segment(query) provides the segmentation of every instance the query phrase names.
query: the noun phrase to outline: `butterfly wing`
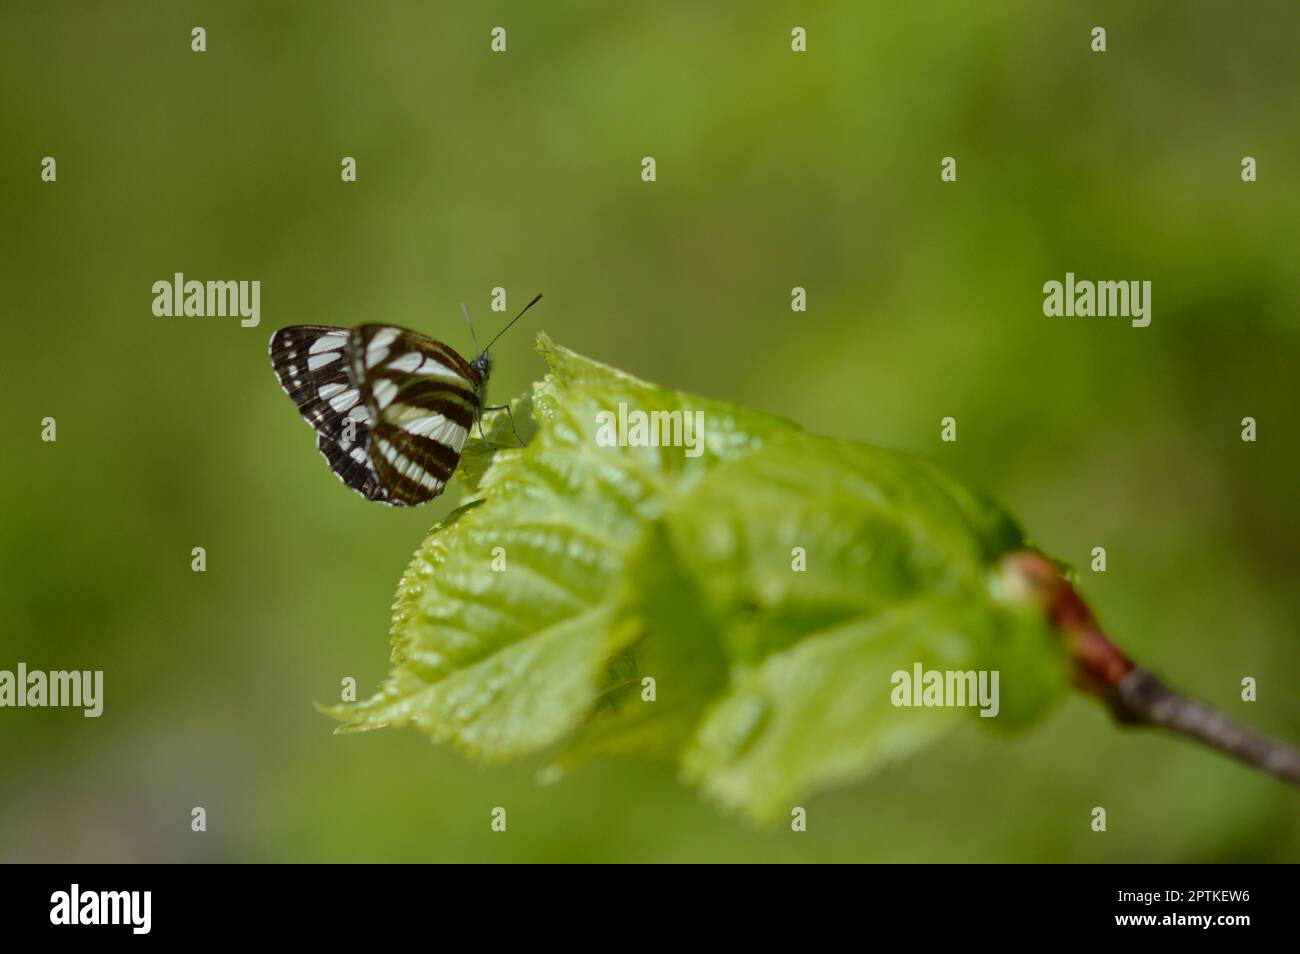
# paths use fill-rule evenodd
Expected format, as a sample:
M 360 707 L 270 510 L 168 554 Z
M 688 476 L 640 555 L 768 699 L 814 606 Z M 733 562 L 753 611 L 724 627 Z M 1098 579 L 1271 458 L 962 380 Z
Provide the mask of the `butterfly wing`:
M 271 337 L 270 350 L 272 365 L 283 389 L 317 434 L 317 446 L 332 470 L 345 484 L 370 500 L 385 501 L 385 493 L 368 455 L 372 418 L 363 395 L 364 387 L 354 376 L 348 356 L 351 330 L 324 326 L 304 325 L 282 328 Z
M 419 505 L 439 494 L 456 469 L 467 434 L 480 413 L 482 380 L 476 370 L 449 346 L 416 332 L 385 325 L 364 325 L 352 330 L 350 353 L 354 375 L 366 381 L 369 399 L 368 408 L 374 419 L 368 456 L 391 503 L 399 505 Z
M 396 506 L 421 505 L 439 494 L 456 468 L 469 429 L 480 412 L 482 380 L 476 370 L 450 347 L 417 332 L 388 325 L 364 325 L 349 329 L 320 326 L 293 326 L 277 331 L 271 340 L 271 360 L 282 387 L 317 433 L 318 447 L 336 475 L 365 498 Z

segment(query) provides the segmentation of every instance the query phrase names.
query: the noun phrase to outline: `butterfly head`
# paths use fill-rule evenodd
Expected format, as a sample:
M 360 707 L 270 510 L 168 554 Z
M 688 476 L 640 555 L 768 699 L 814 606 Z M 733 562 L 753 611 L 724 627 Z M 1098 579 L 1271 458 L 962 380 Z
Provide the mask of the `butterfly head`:
M 489 343 L 469 364 L 478 374 L 481 382 L 481 387 L 486 384 L 492 368 L 492 359 L 489 352 L 493 343 L 534 305 L 541 299 L 542 295 L 538 294 L 503 328 L 492 339 Z M 462 309 L 470 329 L 471 337 L 474 338 L 473 324 L 469 317 L 468 309 L 462 303 Z M 475 338 L 475 346 L 477 349 L 477 343 Z

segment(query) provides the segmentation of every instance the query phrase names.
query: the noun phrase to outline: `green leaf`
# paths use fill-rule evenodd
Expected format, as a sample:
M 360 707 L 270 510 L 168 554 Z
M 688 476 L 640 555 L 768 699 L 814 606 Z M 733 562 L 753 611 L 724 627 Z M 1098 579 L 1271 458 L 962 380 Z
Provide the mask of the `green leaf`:
M 479 759 L 493 762 L 542 748 L 564 737 L 589 711 L 603 686 L 606 663 L 628 642 L 630 629 L 615 619 L 613 593 L 632 549 L 663 504 L 669 486 L 689 483 L 697 471 L 744 452 L 781 425 L 772 418 L 705 402 L 721 423 L 709 436 L 709 453 L 684 462 L 680 449 L 638 449 L 626 455 L 595 446 L 595 412 L 619 405 L 679 407 L 685 398 L 574 355 L 542 338 L 540 346 L 553 372 L 512 408 L 531 411 L 538 430 L 526 449 L 501 447 L 510 431 L 503 411 L 485 423 L 486 440 L 472 439 L 465 454 L 472 466 L 460 479 L 482 498 L 460 509 L 433 529 L 402 578 L 393 610 L 392 671 L 381 690 L 368 701 L 327 710 L 346 722 L 340 731 L 358 731 L 409 723 Z
M 965 714 L 952 709 L 898 708 L 891 702 L 891 673 L 925 669 L 999 669 L 1001 710 L 994 722 L 1018 725 L 1031 721 L 1057 698 L 1066 682 L 1063 650 L 1043 619 L 997 600 L 988 578 L 999 555 L 1025 544 L 1020 530 L 1003 511 L 922 459 L 805 434 L 792 424 L 741 408 L 660 388 L 562 349 L 542 336 L 538 344 L 551 373 L 513 406 L 516 424 L 531 416 L 536 431 L 521 450 L 500 413 L 466 449 L 460 480 L 478 498 L 433 529 L 400 584 L 392 621 L 393 669 L 383 688 L 369 701 L 331 710 L 352 731 L 408 722 L 482 760 L 495 761 L 555 747 L 550 778 L 593 756 L 644 753 L 677 760 L 685 776 L 722 804 L 763 822 L 782 816 L 807 792 L 866 772 L 888 758 L 912 751 Z M 645 411 L 702 411 L 705 452 L 692 458 L 679 447 L 604 447 L 597 439 L 597 414 L 621 407 Z

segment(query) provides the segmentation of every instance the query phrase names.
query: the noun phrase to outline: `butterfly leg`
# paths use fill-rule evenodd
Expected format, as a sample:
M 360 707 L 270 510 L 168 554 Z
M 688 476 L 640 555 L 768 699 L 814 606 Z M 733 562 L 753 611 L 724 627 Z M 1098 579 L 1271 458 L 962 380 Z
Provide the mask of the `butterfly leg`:
M 492 406 L 483 408 L 484 411 L 494 411 L 505 410 L 509 419 L 512 431 L 520 446 L 525 446 L 525 442 L 519 436 L 513 419 L 513 415 L 510 406 L 506 405 Z M 480 424 L 480 433 L 481 431 L 481 422 Z

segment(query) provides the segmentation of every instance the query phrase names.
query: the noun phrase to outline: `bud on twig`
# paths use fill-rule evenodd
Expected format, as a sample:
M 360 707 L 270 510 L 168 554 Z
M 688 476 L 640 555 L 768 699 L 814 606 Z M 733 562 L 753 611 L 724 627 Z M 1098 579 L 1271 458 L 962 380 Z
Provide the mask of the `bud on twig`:
M 1300 785 L 1300 750 L 1245 730 L 1217 710 L 1168 689 L 1153 674 L 1137 667 L 1104 635 L 1081 597 L 1053 562 L 1035 550 L 1016 550 L 1003 557 L 998 568 L 1002 594 L 1009 601 L 1038 608 L 1045 614 L 1063 640 L 1071 660 L 1075 686 L 1103 701 L 1121 725 L 1160 727 L 1199 742 L 1296 785 Z

